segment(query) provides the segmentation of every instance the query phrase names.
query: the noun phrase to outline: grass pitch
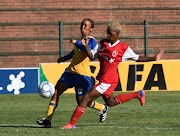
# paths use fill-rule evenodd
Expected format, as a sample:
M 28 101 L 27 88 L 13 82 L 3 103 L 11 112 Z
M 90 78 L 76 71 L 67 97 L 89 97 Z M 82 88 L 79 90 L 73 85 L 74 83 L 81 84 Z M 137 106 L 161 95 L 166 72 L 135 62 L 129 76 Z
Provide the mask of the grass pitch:
M 87 107 L 86 111 L 78 121 L 76 125 L 78 128 L 71 130 L 60 130 L 59 128 L 65 125 L 69 122 L 72 115 L 77 105 L 75 99 L 75 94 L 63 94 L 60 98 L 59 106 L 57 108 L 52 121 L 52 128 L 42 128 L 36 124 L 36 120 L 46 116 L 48 106 L 50 99 L 46 98 L 42 98 L 37 94 L 31 94 L 9 95 L 0 95 L 0 136 L 55 136 L 59 135 L 60 136 L 110 136 L 163 136 L 180 136 L 180 92 L 162 92 L 146 92 L 146 102 L 144 106 L 140 106 L 138 99 L 133 99 L 130 101 L 114 107 L 109 107 L 108 113 L 108 117 L 104 123 L 99 123 L 99 116 L 98 111 L 88 108 Z M 96 100 L 101 103 L 105 102 L 100 98 Z M 116 95 L 122 92 L 117 92 L 113 94 Z

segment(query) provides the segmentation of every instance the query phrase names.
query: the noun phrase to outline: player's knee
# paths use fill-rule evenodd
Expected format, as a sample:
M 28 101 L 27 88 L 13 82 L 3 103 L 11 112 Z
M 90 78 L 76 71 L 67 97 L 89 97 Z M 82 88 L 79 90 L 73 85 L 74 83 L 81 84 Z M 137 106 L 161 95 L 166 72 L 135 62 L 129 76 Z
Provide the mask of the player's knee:
M 58 82 L 55 87 L 55 91 L 58 97 L 65 91 L 68 89 L 68 86 L 63 83 L 58 81 Z
M 87 101 L 89 104 L 91 101 L 91 97 L 88 95 L 84 95 L 83 100 Z
M 86 104 L 88 107 L 88 104 L 92 102 L 92 98 L 89 96 L 91 95 L 85 94 L 82 99 L 81 102 L 82 103 Z
M 112 99 L 106 102 L 107 107 L 108 106 L 111 107 L 117 105 L 117 102 L 113 99 Z

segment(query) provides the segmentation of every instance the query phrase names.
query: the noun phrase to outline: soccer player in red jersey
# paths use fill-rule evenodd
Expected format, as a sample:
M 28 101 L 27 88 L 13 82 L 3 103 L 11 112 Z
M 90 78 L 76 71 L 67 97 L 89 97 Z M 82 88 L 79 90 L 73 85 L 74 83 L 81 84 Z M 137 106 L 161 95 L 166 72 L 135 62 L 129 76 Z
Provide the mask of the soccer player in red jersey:
M 118 95 L 114 97 L 113 96 L 113 92 L 117 85 L 118 84 L 119 76 L 117 72 L 117 68 L 120 62 L 125 61 L 131 59 L 135 61 L 140 62 L 155 61 L 160 59 L 163 55 L 163 50 L 161 50 L 158 54 L 153 57 L 146 57 L 135 54 L 129 46 L 121 42 L 118 38 L 119 35 L 121 30 L 121 26 L 119 22 L 115 22 L 110 24 L 109 23 L 107 30 L 107 39 L 104 39 L 99 42 L 98 43 L 94 49 L 90 51 L 87 45 L 88 45 L 88 39 L 86 39 L 82 40 L 83 45 L 85 46 L 88 57 L 92 60 L 98 58 L 100 62 L 100 69 L 97 78 L 100 82 L 97 84 L 89 91 L 84 95 L 81 101 L 77 107 L 69 123 L 61 128 L 62 129 L 71 129 L 76 127 L 75 125 L 77 121 L 85 111 L 87 106 L 89 102 L 96 99 L 101 96 L 102 96 L 105 102 L 108 106 L 114 106 L 120 104 L 121 104 L 130 100 L 133 98 L 138 98 L 142 106 L 144 105 L 145 101 L 145 91 L 143 90 L 138 91 L 133 93 L 123 94 Z

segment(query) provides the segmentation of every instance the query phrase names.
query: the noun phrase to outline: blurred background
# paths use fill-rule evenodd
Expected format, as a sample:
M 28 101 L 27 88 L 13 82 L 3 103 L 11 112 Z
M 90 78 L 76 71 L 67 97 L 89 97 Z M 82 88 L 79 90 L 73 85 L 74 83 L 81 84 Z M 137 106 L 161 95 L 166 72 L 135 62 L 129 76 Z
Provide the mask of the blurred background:
M 95 24 L 95 26 L 91 34 L 99 41 L 101 39 L 106 37 L 106 30 L 108 23 L 115 21 L 120 21 L 123 29 L 120 35 L 120 40 L 128 45 L 137 53 L 141 55 L 145 55 L 145 43 L 144 38 L 145 34 L 144 29 L 145 28 L 144 21 L 145 19 L 147 22 L 147 26 L 148 42 L 146 52 L 148 49 L 148 56 L 153 56 L 161 49 L 166 50 L 163 59 L 180 59 L 180 0 L 103 0 L 37 0 L 0 0 L 0 67 L 3 68 L 28 67 L 38 67 L 40 63 L 54 63 L 60 55 L 67 55 L 73 48 L 73 44 L 69 43 L 70 39 L 81 39 L 80 28 L 80 23 L 85 18 L 89 18 L 93 20 Z M 60 45 L 60 25 L 59 21 L 62 21 L 63 25 L 63 40 Z

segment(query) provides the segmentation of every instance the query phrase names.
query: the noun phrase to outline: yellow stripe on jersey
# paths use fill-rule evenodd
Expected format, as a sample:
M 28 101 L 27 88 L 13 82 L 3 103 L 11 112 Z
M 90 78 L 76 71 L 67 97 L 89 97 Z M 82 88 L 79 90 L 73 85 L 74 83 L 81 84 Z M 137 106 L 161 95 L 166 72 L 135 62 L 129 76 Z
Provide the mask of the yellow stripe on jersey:
M 86 37 L 90 39 L 91 38 L 93 38 L 95 41 L 96 39 L 92 36 L 88 36 Z
M 72 73 L 83 75 L 88 76 L 90 77 L 91 75 L 89 64 L 90 59 L 88 58 L 90 57 L 88 57 L 86 52 L 82 51 L 75 46 L 74 47 L 74 52 L 71 63 L 68 67 L 67 70 Z M 87 36 L 88 38 L 92 38 L 95 39 L 95 38 L 91 36 Z

